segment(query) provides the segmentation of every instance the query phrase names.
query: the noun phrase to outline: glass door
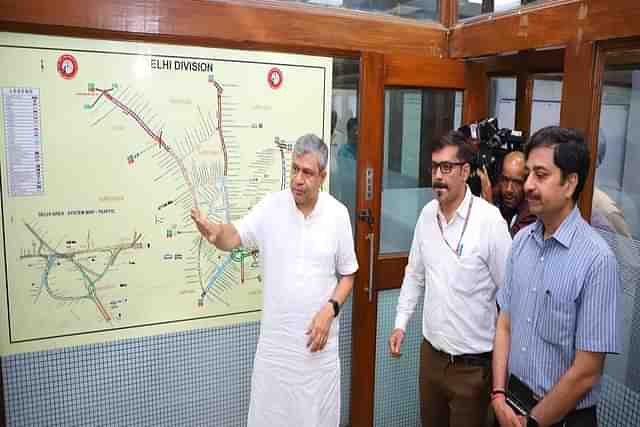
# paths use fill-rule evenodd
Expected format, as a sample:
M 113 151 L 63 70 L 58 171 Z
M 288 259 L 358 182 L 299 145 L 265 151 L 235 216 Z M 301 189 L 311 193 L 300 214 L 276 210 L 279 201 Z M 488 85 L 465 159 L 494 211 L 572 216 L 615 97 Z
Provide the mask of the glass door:
M 351 414 L 353 426 L 418 425 L 418 356 L 421 333 L 420 313 L 416 313 L 410 324 L 402 358 L 392 359 L 387 348 L 387 339 L 393 328 L 395 309 L 416 221 L 421 209 L 431 198 L 431 146 L 438 137 L 461 124 L 464 81 L 464 64 L 458 61 L 417 58 L 404 58 L 367 54 L 362 57 L 361 98 L 357 179 L 357 223 L 356 241 L 360 266 L 354 292 L 352 349 L 353 353 Z

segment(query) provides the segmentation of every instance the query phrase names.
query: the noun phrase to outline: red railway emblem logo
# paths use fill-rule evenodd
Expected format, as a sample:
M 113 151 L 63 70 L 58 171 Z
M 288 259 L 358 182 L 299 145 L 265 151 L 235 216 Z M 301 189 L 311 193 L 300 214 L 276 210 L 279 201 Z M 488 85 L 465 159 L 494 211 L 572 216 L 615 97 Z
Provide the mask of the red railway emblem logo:
M 267 79 L 269 86 L 273 89 L 277 89 L 282 85 L 283 81 L 283 76 L 282 71 L 278 68 L 273 68 L 269 70 L 268 74 Z
M 77 61 L 73 55 L 67 54 L 63 54 L 58 58 L 57 65 L 57 69 L 62 78 L 69 80 L 74 78 L 77 73 L 78 69 L 78 65 Z

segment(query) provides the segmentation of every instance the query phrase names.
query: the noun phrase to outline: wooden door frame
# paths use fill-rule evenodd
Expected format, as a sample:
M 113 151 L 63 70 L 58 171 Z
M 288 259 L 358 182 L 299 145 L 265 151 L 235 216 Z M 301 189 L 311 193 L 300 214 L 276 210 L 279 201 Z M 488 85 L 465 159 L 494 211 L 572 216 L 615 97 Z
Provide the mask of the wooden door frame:
M 376 309 L 377 297 L 374 291 L 370 302 L 369 279 L 373 273 L 368 262 L 370 241 L 366 239 L 369 233 L 380 227 L 377 220 L 371 227 L 356 218 L 356 248 L 359 261 L 359 270 L 355 280 L 352 299 L 352 347 L 351 370 L 351 426 L 368 426 L 373 424 L 373 396 L 375 372 L 375 363 L 370 362 L 375 359 L 375 341 L 368 339 L 370 328 L 375 328 L 377 313 Z M 384 67 L 384 56 L 376 53 L 364 53 L 361 57 L 359 99 L 359 135 L 357 163 L 357 176 L 356 217 L 361 210 L 368 209 L 375 215 L 380 215 L 380 198 L 374 195 L 380 191 L 381 180 L 376 176 L 373 185 L 373 200 L 365 200 L 366 184 L 364 175 L 367 168 L 379 169 L 382 162 L 382 150 L 371 149 L 368 141 L 380 141 L 383 137 L 384 110 L 384 87 L 383 83 Z M 376 254 L 379 242 L 376 238 L 373 245 Z
M 418 55 L 384 55 L 372 53 L 364 53 L 361 58 L 360 103 L 360 119 L 359 138 L 357 188 L 357 211 L 370 208 L 375 222 L 370 226 L 361 221 L 356 222 L 356 244 L 360 265 L 353 292 L 352 341 L 351 421 L 353 426 L 372 426 L 374 421 L 374 401 L 377 316 L 377 291 L 399 288 L 409 253 L 379 255 L 382 188 L 385 87 L 391 87 L 457 89 L 464 90 L 472 79 L 468 76 L 469 70 L 461 61 L 432 58 Z M 366 187 L 365 176 L 367 168 L 374 168 L 373 200 L 365 200 Z M 375 237 L 373 246 L 374 260 L 372 272 L 369 265 L 370 248 L 366 236 L 372 232 Z M 370 297 L 369 280 L 373 272 L 373 287 Z
M 595 172 L 597 164 L 598 141 L 605 70 L 608 54 L 616 52 L 624 52 L 631 49 L 640 50 L 640 37 L 632 37 L 605 41 L 594 43 L 573 43 L 567 54 L 572 56 L 573 68 L 570 72 L 574 75 L 580 74 L 580 69 L 592 69 L 589 77 L 581 79 L 567 91 L 567 95 L 572 101 L 561 116 L 561 125 L 579 128 L 583 131 L 591 154 L 589 174 L 578 203 L 584 218 L 590 218 L 591 214 L 593 194 L 595 183 Z M 640 57 L 630 60 L 629 56 L 620 57 L 620 64 L 640 63 Z M 580 104 L 579 92 L 590 94 L 590 102 Z M 563 89 L 563 99 L 565 94 Z

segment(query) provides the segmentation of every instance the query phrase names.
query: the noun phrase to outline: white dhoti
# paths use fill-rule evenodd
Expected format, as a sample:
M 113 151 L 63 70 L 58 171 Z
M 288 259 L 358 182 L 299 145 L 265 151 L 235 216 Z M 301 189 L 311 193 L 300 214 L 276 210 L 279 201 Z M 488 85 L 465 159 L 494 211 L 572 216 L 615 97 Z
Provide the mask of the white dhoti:
M 317 353 L 310 353 L 308 349 L 304 348 L 305 353 L 296 354 L 283 348 L 270 348 L 269 344 L 261 346 L 255 358 L 253 375 L 250 407 L 247 426 L 252 427 L 287 427 L 338 427 L 340 417 L 340 364 L 336 345 Z M 337 336 L 332 339 L 337 343 Z
M 248 427 L 337 427 L 340 419 L 340 366 L 338 354 L 338 322 L 333 320 L 325 347 L 319 352 L 311 353 L 307 345 L 309 337 L 304 333 L 315 314 L 327 304 L 335 289 L 338 275 L 351 275 L 358 269 L 347 209 L 328 194 L 322 192 L 313 211 L 306 219 L 297 208 L 290 191 L 286 190 L 266 197 L 246 216 L 238 227 L 243 246 L 259 248 L 263 279 L 264 301 L 260 337 L 254 365 Z

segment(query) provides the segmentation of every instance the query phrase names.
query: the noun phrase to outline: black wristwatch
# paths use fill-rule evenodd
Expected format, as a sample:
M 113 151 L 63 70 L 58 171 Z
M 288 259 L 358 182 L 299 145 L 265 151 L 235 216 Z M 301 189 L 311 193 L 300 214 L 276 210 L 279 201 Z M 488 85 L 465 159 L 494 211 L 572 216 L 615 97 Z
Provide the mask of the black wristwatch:
M 334 299 L 329 299 L 328 302 L 332 304 L 334 313 L 334 317 L 337 317 L 339 313 L 340 309 L 340 304 Z
M 527 422 L 526 427 L 539 427 L 539 424 L 537 420 L 530 414 L 527 417 Z

